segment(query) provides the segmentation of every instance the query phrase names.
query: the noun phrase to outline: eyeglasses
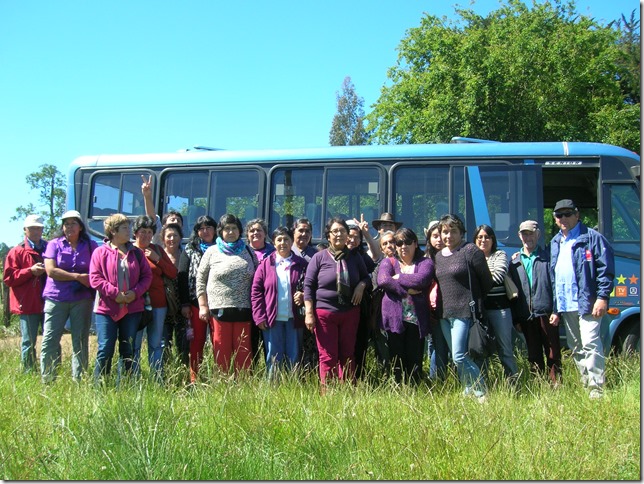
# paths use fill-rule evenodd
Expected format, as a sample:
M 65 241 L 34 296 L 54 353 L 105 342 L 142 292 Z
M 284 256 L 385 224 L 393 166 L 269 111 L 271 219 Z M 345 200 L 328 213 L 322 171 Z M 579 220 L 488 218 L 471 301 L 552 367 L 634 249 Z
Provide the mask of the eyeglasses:
M 564 212 L 556 212 L 555 211 L 554 216 L 558 219 L 565 217 L 569 217 L 573 216 L 576 212 L 572 211 L 568 211 Z
M 64 225 L 64 227 L 69 228 L 80 225 L 77 221 L 74 221 L 70 222 L 66 222 L 62 225 Z
M 415 242 L 414 241 L 398 240 L 397 241 L 396 239 L 395 244 L 397 247 L 401 247 L 404 245 L 410 246 L 411 245 Z
M 491 240 L 492 238 L 490 236 L 486 235 L 480 235 L 476 237 L 476 240 L 481 240 L 479 241 L 487 240 Z
M 339 229 L 331 230 L 330 233 L 334 235 L 338 235 L 347 234 L 347 230 L 343 228 L 337 228 Z

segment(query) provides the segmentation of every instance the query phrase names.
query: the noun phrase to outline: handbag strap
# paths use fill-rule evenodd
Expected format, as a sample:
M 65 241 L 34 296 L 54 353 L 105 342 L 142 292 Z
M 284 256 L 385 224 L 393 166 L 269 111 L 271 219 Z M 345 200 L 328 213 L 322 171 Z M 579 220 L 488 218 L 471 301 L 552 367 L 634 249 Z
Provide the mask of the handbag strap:
M 466 252 L 465 254 L 465 258 L 469 284 L 470 296 L 469 308 L 472 315 L 473 321 L 477 321 L 478 319 L 476 315 L 476 303 L 473 292 L 472 287 L 472 281 L 470 268 L 470 264 Z

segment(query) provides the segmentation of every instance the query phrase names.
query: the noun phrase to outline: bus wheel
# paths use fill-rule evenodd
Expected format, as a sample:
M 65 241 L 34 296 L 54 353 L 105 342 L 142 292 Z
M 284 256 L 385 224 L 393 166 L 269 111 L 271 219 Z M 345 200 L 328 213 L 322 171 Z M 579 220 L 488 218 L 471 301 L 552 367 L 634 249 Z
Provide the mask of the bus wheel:
M 640 352 L 640 328 L 639 319 L 633 318 L 627 322 L 622 332 L 620 330 L 619 348 L 623 354 L 630 354 L 636 352 Z

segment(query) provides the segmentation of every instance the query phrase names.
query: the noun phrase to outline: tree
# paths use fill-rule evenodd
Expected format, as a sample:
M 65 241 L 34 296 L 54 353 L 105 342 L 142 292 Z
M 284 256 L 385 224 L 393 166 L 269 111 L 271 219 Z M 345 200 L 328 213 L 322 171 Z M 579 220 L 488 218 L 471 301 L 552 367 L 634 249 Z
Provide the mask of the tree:
M 342 94 L 336 91 L 337 111 L 333 118 L 332 125 L 329 136 L 329 141 L 331 146 L 361 145 L 367 144 L 367 137 L 364 128 L 364 99 L 356 95 L 355 88 L 350 77 L 346 76 L 343 82 L 342 89 Z
M 640 30 L 640 21 L 635 19 L 635 10 L 632 10 L 629 20 L 622 14 L 620 19 L 613 23 L 621 34 L 618 43 L 619 53 L 617 62 L 619 83 L 623 93 L 626 104 L 640 104 L 640 97 L 641 91 L 640 87 L 641 77 L 641 46 L 639 30 Z
M 470 10 L 456 9 L 457 18 L 454 22 L 428 15 L 424 16 L 419 27 L 409 29 L 400 44 L 397 64 L 387 72 L 391 85 L 382 86 L 380 97 L 366 118 L 370 141 L 381 143 L 424 143 L 447 142 L 455 135 L 506 141 L 601 141 L 610 137 L 605 129 L 617 129 L 627 148 L 639 151 L 639 140 L 634 147 L 632 133 L 639 139 L 639 122 L 633 123 L 636 112 L 639 121 L 639 109 L 625 103 L 619 80 L 620 32 L 613 26 L 603 26 L 591 19 L 575 13 L 574 1 L 563 4 L 561 0 L 533 4 L 531 9 L 519 0 L 506 0 L 499 9 L 483 17 Z
M 23 220 L 28 214 L 38 214 L 42 215 L 45 222 L 45 228 L 42 236 L 47 239 L 52 237 L 58 228 L 57 220 L 61 217 L 64 212 L 66 198 L 65 183 L 65 176 L 53 165 L 45 164 L 40 166 L 40 171 L 29 174 L 25 179 L 31 190 L 39 190 L 39 208 L 32 203 L 16 208 L 16 214 L 9 219 L 12 221 Z

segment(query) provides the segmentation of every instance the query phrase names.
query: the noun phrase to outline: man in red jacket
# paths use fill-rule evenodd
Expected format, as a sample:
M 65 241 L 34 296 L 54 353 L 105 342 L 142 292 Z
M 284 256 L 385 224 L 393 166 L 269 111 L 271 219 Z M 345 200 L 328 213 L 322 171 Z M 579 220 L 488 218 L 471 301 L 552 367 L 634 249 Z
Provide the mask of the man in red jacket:
M 39 327 L 42 327 L 44 302 L 42 296 L 46 275 L 42 255 L 46 246 L 46 241 L 42 239 L 43 227 L 43 218 L 38 215 L 28 215 L 23 224 L 25 236 L 24 241 L 10 250 L 6 257 L 3 278 L 6 285 L 10 287 L 10 308 L 11 312 L 20 316 L 20 328 L 22 336 L 21 363 L 23 371 L 27 372 L 38 368 L 36 364 L 36 344 Z

